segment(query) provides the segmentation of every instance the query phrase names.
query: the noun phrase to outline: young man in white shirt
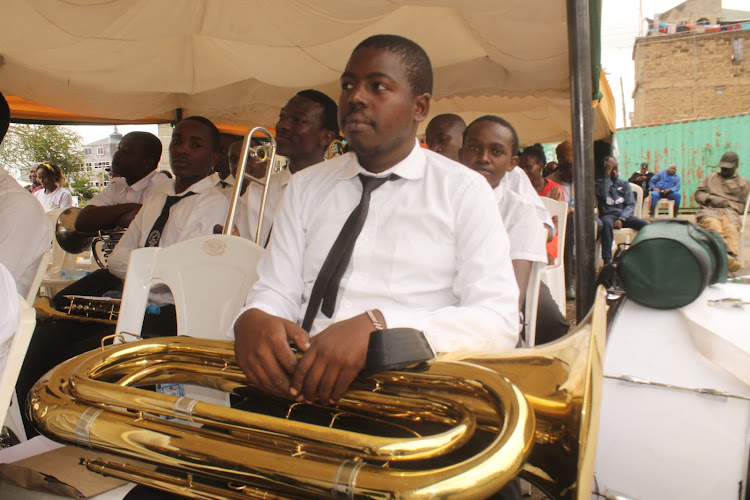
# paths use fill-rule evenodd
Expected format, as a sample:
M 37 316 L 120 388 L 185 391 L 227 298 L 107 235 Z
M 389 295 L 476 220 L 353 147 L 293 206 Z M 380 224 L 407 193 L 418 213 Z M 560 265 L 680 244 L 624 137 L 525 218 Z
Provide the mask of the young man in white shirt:
M 474 120 L 465 130 L 463 144 L 460 155 L 464 164 L 484 175 L 495 194 L 499 210 L 510 241 L 510 251 L 514 272 L 519 288 L 519 309 L 522 311 L 533 265 L 542 267 L 547 265 L 546 244 L 546 232 L 534 209 L 534 204 L 525 197 L 512 190 L 505 187 L 502 182 L 509 172 L 514 171 L 519 159 L 519 142 L 517 134 L 513 126 L 501 117 L 487 115 Z M 537 343 L 541 344 L 558 338 L 567 333 L 569 327 L 550 294 L 546 285 L 542 283 L 540 292 L 537 319 Z
M 519 161 L 518 138 L 512 125 L 502 118 L 490 115 L 475 119 L 464 131 L 463 145 L 459 152 L 463 164 L 485 176 L 495 195 L 503 222 L 510 240 L 510 251 L 514 272 L 519 289 L 519 309 L 523 304 L 530 274 L 534 264 L 546 265 L 545 235 L 543 226 L 535 212 L 533 203 L 510 189 L 504 189 L 501 182 L 504 177 Z
M 167 175 L 156 170 L 162 154 L 162 144 L 158 137 L 147 132 L 135 131 L 124 136 L 121 141 L 112 161 L 111 173 L 117 176 L 80 211 L 75 223 L 76 230 L 84 232 L 93 232 L 104 229 L 127 228 L 143 205 L 144 200 L 156 193 L 168 189 L 173 181 Z
M 165 247 L 196 236 L 212 234 L 214 225 L 223 221 L 226 216 L 228 205 L 227 199 L 216 186 L 212 176 L 213 169 L 221 154 L 221 145 L 216 126 L 205 118 L 193 116 L 184 119 L 175 126 L 169 147 L 170 164 L 175 177 L 173 185 L 167 190 L 159 192 L 147 199 L 109 258 L 109 272 L 124 280 L 131 251 L 148 246 Z M 168 197 L 182 196 L 169 210 L 169 216 L 161 232 L 153 228 L 164 208 Z
M 108 292 L 120 292 L 126 275 L 130 254 L 135 249 L 150 246 L 165 247 L 186 239 L 212 233 L 214 225 L 225 220 L 229 202 L 216 185 L 212 177 L 213 167 L 220 155 L 219 131 L 212 122 L 202 117 L 190 117 L 182 120 L 175 126 L 169 147 L 170 163 L 175 177 L 174 182 L 155 192 L 146 199 L 108 259 L 108 270 L 102 270 L 82 278 L 66 288 L 55 296 L 55 306 L 59 309 L 65 304 L 64 295 L 100 296 Z M 160 319 L 170 327 L 169 333 L 177 332 L 172 318 L 174 313 L 171 294 L 166 292 L 151 295 L 152 302 L 159 306 L 170 306 L 159 311 L 166 316 Z M 168 197 L 185 196 L 178 200 L 168 209 L 166 222 L 160 229 L 155 227 Z
M 308 89 L 299 92 L 289 100 L 280 112 L 278 121 L 275 127 L 277 147 L 276 153 L 288 159 L 287 169 L 272 175 L 269 184 L 259 245 L 265 245 L 271 230 L 274 214 L 292 175 L 312 165 L 322 162 L 328 146 L 339 134 L 336 103 L 327 95 L 316 90 Z M 255 241 L 262 193 L 262 186 L 252 182 L 242 197 L 242 202 L 238 214 L 237 225 L 241 236 Z
M 275 219 L 270 244 L 258 267 L 259 278 L 234 326 L 236 358 L 250 381 L 259 388 L 280 396 L 326 402 L 339 400 L 365 364 L 370 333 L 375 330 L 371 316 L 383 327 L 410 327 L 423 330 L 436 351 L 465 350 L 498 350 L 514 348 L 518 340 L 517 287 L 512 275 L 508 240 L 491 190 L 482 177 L 435 153 L 421 148 L 416 139 L 417 126 L 428 116 L 432 87 L 432 71 L 428 56 L 416 43 L 395 35 L 379 35 L 366 39 L 353 52 L 341 78 L 342 91 L 339 102 L 339 123 L 353 151 L 293 175 Z M 316 303 L 308 310 L 321 269 L 329 260 L 327 254 L 342 227 L 366 204 L 365 186 L 381 185 L 370 194 L 369 208 L 347 266 L 340 281 L 322 301 L 322 312 Z M 309 333 L 299 326 L 305 316 L 314 318 Z M 298 362 L 290 346 L 290 342 L 305 353 Z

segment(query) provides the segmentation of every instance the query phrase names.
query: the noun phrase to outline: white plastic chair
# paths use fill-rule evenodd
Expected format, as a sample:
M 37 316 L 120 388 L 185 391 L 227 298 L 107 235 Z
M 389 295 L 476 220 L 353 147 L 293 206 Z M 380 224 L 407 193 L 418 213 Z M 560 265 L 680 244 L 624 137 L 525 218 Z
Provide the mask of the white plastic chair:
M 248 240 L 234 236 L 218 235 L 207 235 L 180 242 L 165 248 L 154 247 L 138 249 L 131 252 L 116 332 L 127 332 L 139 335 L 151 288 L 160 284 L 167 285 L 173 294 L 176 311 L 178 335 L 227 340 L 226 336 L 237 313 L 244 304 L 248 291 L 257 278 L 256 266 L 263 253 L 263 248 Z
M 547 285 L 553 298 L 557 304 L 564 317 L 566 317 L 566 303 L 564 261 L 564 252 L 568 206 L 566 202 L 562 201 L 558 201 L 542 196 L 541 201 L 547 209 L 551 217 L 557 216 L 558 222 L 557 232 L 558 236 L 558 255 L 554 263 L 539 270 L 539 279 Z
M 667 204 L 667 217 L 674 218 L 674 207 L 675 203 L 674 200 L 670 200 L 665 198 L 660 198 L 655 207 L 654 212 L 654 217 L 655 219 L 660 217 L 660 207 L 665 201 Z M 649 208 L 650 206 L 650 199 L 649 201 Z
M 69 279 L 62 276 L 63 271 L 76 270 L 93 271 L 99 268 L 92 256 L 90 248 L 78 254 L 71 254 L 62 249 L 58 243 L 55 236 L 52 242 L 52 247 L 50 251 L 50 259 L 41 281 L 40 287 L 43 295 L 48 297 L 52 297 L 63 288 L 74 282 L 77 278 Z M 56 226 L 57 220 L 60 214 L 64 209 L 56 209 L 45 214 L 51 219 L 53 230 Z
M 0 414 L 5 420 L 5 425 L 12 429 L 20 440 L 25 441 L 26 436 L 21 418 L 20 410 L 15 391 L 15 387 L 36 323 L 36 310 L 28 304 L 22 296 L 18 295 L 19 308 L 20 314 L 17 328 L 12 338 L 8 339 L 8 348 L 5 358 L 5 363 L 0 374 Z
M 745 229 L 748 229 L 748 225 L 747 221 L 748 215 L 748 210 L 750 207 L 750 193 L 747 199 L 742 218 L 742 224 L 740 229 L 739 240 L 739 251 L 738 258 L 741 265 L 745 268 L 745 254 L 744 249 L 746 245 L 750 245 L 750 230 L 747 234 Z
M 623 228 L 613 230 L 613 241 L 615 246 L 621 243 L 631 243 L 637 234 L 637 230 L 630 228 Z M 643 191 L 640 185 L 632 183 L 629 183 L 633 191 L 635 199 L 635 206 L 633 214 L 635 217 L 642 218 L 643 198 Z
M 209 235 L 191 239 L 163 248 L 144 248 L 135 250 L 131 253 L 125 281 L 116 333 L 126 332 L 139 335 L 151 288 L 162 284 L 168 286 L 172 293 L 176 310 L 178 335 L 226 340 L 234 319 L 243 306 L 250 288 L 257 279 L 257 264 L 264 251 L 262 247 L 248 240 L 236 236 L 218 235 Z M 185 396 L 217 404 L 229 405 L 228 394 L 210 388 L 184 385 L 183 389 Z M 133 338 L 128 335 L 124 335 L 125 342 Z
M 552 266 L 542 266 L 541 263 L 533 263 L 526 290 L 526 294 L 524 306 L 524 347 L 531 347 L 535 346 L 536 327 L 536 320 L 538 312 L 538 307 L 541 282 L 541 270 Z

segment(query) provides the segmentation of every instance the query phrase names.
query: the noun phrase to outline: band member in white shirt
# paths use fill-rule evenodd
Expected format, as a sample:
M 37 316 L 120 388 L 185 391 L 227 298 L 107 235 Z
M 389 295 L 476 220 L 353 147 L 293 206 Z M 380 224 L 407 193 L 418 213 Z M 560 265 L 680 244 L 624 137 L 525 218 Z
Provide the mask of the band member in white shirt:
M 116 177 L 81 210 L 74 225 L 78 231 L 89 232 L 118 227 L 126 229 L 140 209 L 145 199 L 156 193 L 170 188 L 173 182 L 167 175 L 156 170 L 162 154 L 162 144 L 158 137 L 147 132 L 137 131 L 128 134 L 123 137 L 113 158 L 111 172 Z
M 508 240 L 491 188 L 481 176 L 437 154 L 421 148 L 416 139 L 417 126 L 428 116 L 432 89 L 432 69 L 426 52 L 414 42 L 395 35 L 373 35 L 355 48 L 340 80 L 339 123 L 353 151 L 293 175 L 275 219 L 270 244 L 258 267 L 259 278 L 234 326 L 238 362 L 251 383 L 275 395 L 325 402 L 338 401 L 364 366 L 370 333 L 376 329 L 371 318 L 384 327 L 410 327 L 423 330 L 436 351 L 514 349 L 518 340 L 518 289 L 512 273 Z M 346 248 L 341 259 L 330 248 L 345 238 L 337 233 L 350 227 L 357 244 Z M 289 346 L 290 342 L 305 352 L 299 362 Z
M 271 230 L 276 209 L 292 175 L 324 160 L 325 153 L 329 145 L 339 134 L 337 119 L 337 105 L 329 96 L 316 90 L 308 89 L 299 92 L 289 100 L 280 112 L 278 121 L 275 127 L 277 147 L 276 153 L 288 159 L 287 169 L 273 175 L 270 179 L 264 212 L 264 217 L 261 237 L 258 243 L 265 245 Z M 238 225 L 240 236 L 255 240 L 259 214 L 260 201 L 262 194 L 262 186 L 252 182 L 243 196 L 241 207 L 238 213 Z

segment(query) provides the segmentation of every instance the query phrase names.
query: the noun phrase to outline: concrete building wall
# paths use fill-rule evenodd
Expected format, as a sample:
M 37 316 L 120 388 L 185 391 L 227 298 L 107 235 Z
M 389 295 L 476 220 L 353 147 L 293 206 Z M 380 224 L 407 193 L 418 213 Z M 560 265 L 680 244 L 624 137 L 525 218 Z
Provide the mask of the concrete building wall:
M 657 16 L 660 21 L 668 22 L 678 24 L 698 24 L 699 20 L 704 19 L 708 21 L 708 24 L 717 24 L 722 15 L 722 0 L 688 0 Z
M 750 36 L 749 29 L 727 32 L 700 34 L 689 33 L 637 39 L 634 49 L 635 72 L 634 111 L 634 126 L 680 121 L 681 120 L 734 115 L 750 111 Z M 738 60 L 738 49 L 741 45 L 743 60 Z

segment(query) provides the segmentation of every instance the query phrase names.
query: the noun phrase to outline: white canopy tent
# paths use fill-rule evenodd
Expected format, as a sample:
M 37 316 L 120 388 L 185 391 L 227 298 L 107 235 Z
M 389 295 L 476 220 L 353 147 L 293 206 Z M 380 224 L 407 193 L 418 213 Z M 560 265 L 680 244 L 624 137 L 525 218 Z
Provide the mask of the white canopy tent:
M 11 106 L 13 119 L 50 119 L 60 121 L 142 120 L 172 121 L 179 115 L 203 115 L 218 123 L 247 126 L 275 124 L 280 107 L 299 89 L 316 88 L 338 98 L 338 79 L 354 46 L 369 35 L 394 32 L 413 39 L 427 50 L 436 72 L 431 115 L 454 111 L 468 120 L 487 113 L 502 115 L 517 127 L 522 143 L 558 141 L 571 136 L 568 57 L 565 0 L 554 0 L 274 0 L 5 0 L 0 18 L 0 91 L 64 112 L 32 115 Z M 609 87 L 603 82 L 604 99 L 595 104 L 594 138 L 608 138 L 614 130 L 614 105 Z

